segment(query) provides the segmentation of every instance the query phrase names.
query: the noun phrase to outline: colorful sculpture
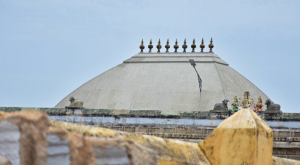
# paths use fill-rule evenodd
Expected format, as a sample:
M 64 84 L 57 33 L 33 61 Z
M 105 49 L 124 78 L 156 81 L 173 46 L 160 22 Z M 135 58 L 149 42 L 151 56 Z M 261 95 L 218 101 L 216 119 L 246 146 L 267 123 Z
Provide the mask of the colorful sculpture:
M 254 110 L 252 111 L 256 112 L 257 115 L 261 115 L 262 109 L 263 109 L 263 105 L 262 101 L 261 96 L 259 96 L 258 101 L 259 102 L 255 105 L 254 106 Z
M 250 92 L 249 91 L 245 91 L 244 95 L 244 99 L 241 104 L 242 107 L 244 108 L 248 108 L 254 103 L 250 101 Z
M 237 96 L 234 97 L 234 102 L 232 103 L 230 108 L 228 110 L 229 117 L 230 116 L 233 114 L 235 114 L 233 113 L 238 111 L 238 108 L 240 104 L 237 98 Z

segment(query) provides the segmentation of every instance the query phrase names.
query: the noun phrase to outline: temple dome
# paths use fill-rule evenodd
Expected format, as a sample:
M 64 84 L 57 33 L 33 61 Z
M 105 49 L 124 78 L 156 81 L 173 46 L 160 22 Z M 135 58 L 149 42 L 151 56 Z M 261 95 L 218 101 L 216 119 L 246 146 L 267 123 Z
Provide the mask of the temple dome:
M 158 110 L 181 111 L 199 111 L 199 90 L 198 79 L 195 70 L 188 61 L 193 58 L 196 63 L 196 67 L 203 82 L 202 86 L 201 103 L 200 111 L 205 111 L 212 110 L 215 103 L 221 103 L 225 98 L 229 100 L 228 107 L 232 103 L 235 95 L 239 98 L 243 99 L 243 95 L 246 90 L 250 91 L 250 97 L 256 101 L 260 95 L 263 101 L 269 98 L 257 87 L 247 79 L 232 68 L 217 55 L 211 52 L 193 52 L 188 53 L 139 53 L 127 60 L 90 80 L 71 93 L 58 103 L 55 107 L 64 107 L 70 104 L 68 99 L 72 96 L 84 102 L 84 107 L 94 109 L 117 109 L 140 110 Z

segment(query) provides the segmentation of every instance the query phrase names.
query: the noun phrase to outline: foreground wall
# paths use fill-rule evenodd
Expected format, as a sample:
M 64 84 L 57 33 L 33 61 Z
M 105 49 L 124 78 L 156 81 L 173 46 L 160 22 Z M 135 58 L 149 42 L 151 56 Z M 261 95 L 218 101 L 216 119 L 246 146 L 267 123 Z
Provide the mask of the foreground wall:
M 50 123 L 46 114 L 39 112 L 33 112 L 23 111 L 23 112 L 7 114 L 0 114 L 0 164 L 25 165 L 96 165 L 101 164 L 144 165 L 154 165 L 158 164 L 158 157 L 156 152 L 139 144 L 126 140 L 122 137 L 110 138 L 106 138 L 86 137 L 80 134 L 75 133 L 71 133 L 61 128 L 55 128 L 49 129 Z
M 74 165 L 92 164 L 90 165 L 99 164 L 143 164 L 147 165 L 158 164 L 209 164 L 214 163 L 207 160 L 207 155 L 203 153 L 198 144 L 165 139 L 157 137 L 113 131 L 113 130 L 96 127 L 80 126 L 72 124 L 54 121 L 50 122 L 46 114 L 38 111 L 24 111 L 6 114 L 0 113 L 0 156 L 6 158 L 13 164 L 32 165 L 55 164 L 70 164 Z M 281 164 L 283 163 L 296 164 L 300 162 L 279 158 L 273 157 L 272 164 Z M 49 127 L 51 123 L 52 127 Z

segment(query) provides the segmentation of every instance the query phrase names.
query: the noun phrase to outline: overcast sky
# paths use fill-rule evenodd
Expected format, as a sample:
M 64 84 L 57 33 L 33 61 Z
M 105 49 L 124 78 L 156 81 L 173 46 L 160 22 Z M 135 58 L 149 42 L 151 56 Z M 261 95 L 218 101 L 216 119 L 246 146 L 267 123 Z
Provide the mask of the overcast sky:
M 109 0 L 105 1 L 95 0 L 55 0 L 47 1 L 29 0 L 25 1 L 5 0 L 0 0 L 0 106 L 43 107 L 53 107 L 68 94 L 90 79 L 121 63 L 138 52 L 141 38 L 147 46 L 151 37 L 155 46 L 160 37 L 163 45 L 169 37 L 171 48 L 177 38 L 181 46 L 185 37 L 189 46 L 195 37 L 198 46 L 204 37 L 205 45 L 209 44 L 209 38 L 213 37 L 215 47 L 213 51 L 232 67 L 251 81 L 276 103 L 281 104 L 283 112 L 300 112 L 299 100 L 300 92 L 299 64 L 300 60 L 299 48 L 300 44 L 300 1 L 264 0 L 225 1 L 175 0 Z M 207 45 L 205 51 L 208 51 Z

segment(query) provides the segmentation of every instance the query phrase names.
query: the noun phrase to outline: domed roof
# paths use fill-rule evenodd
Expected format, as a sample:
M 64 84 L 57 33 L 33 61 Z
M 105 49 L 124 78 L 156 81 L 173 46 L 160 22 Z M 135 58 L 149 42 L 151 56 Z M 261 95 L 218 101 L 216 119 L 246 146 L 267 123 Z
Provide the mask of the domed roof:
M 143 110 L 159 110 L 182 111 L 199 111 L 199 100 L 200 96 L 198 79 L 195 71 L 188 60 L 193 58 L 196 63 L 196 68 L 202 80 L 202 84 L 201 103 L 200 110 L 205 111 L 212 110 L 215 103 L 221 103 L 225 98 L 230 100 L 228 106 L 232 103 L 235 95 L 243 99 L 243 95 L 246 90 L 250 91 L 250 97 L 256 101 L 260 95 L 263 101 L 268 98 L 264 93 L 247 79 L 232 68 L 217 55 L 211 52 L 172 53 L 140 53 L 135 55 L 131 58 L 90 80 L 71 93 L 58 103 L 55 107 L 64 107 L 70 104 L 69 97 L 73 96 L 77 99 L 82 100 L 85 108 L 98 109 L 120 109 Z

